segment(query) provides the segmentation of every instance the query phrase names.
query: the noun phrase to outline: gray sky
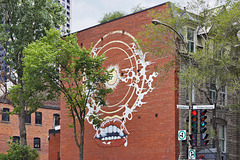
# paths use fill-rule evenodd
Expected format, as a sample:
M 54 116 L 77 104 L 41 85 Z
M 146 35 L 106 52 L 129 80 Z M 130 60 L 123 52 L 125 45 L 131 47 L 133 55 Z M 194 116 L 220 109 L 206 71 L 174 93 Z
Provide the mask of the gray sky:
M 98 22 L 104 15 L 106 13 L 114 11 L 123 11 L 128 14 L 131 13 L 131 9 L 139 4 L 143 7 L 148 8 L 168 1 L 166 0 L 72 0 L 72 30 L 70 31 L 74 32 L 93 26 L 98 24 Z
M 140 6 L 147 8 L 155 6 L 171 0 L 73 0 L 72 1 L 72 28 L 71 32 L 75 32 L 98 24 L 98 21 L 103 17 L 105 13 L 108 13 L 114 11 L 123 11 L 128 14 L 130 14 L 133 7 L 135 7 L 140 4 Z M 183 7 L 185 2 L 186 5 L 187 0 L 172 0 L 170 1 L 174 3 L 175 2 L 179 2 Z M 212 2 L 216 0 L 206 0 Z

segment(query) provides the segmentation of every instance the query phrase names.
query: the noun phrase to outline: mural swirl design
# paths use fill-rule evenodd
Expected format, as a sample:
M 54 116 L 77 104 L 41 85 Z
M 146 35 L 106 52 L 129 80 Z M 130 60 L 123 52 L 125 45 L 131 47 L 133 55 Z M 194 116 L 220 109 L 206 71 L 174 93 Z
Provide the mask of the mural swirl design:
M 93 128 L 97 131 L 94 137 L 98 145 L 105 147 L 119 146 L 124 145 L 125 147 L 129 144 L 127 140 L 129 133 L 126 127 L 127 120 L 132 120 L 133 112 L 147 102 L 143 101 L 145 95 L 152 91 L 154 89 L 152 86 L 153 78 L 158 76 L 156 72 L 146 75 L 147 69 L 146 71 L 147 66 L 151 65 L 151 62 L 145 61 L 146 53 L 142 53 L 142 52 L 137 45 L 136 39 L 130 34 L 126 32 L 122 31 L 114 31 L 103 36 L 94 46 L 92 50 L 93 56 L 100 55 L 104 53 L 106 55 L 107 59 L 104 64 L 108 70 L 112 70 L 112 79 L 107 82 L 106 86 L 113 89 L 113 94 L 111 94 L 106 98 L 108 106 L 100 106 L 92 100 L 91 101 L 94 105 L 94 107 L 88 107 L 87 119 L 90 124 L 92 124 L 92 120 L 88 117 L 94 113 L 100 114 L 105 121 L 102 123 L 100 129 L 93 125 Z

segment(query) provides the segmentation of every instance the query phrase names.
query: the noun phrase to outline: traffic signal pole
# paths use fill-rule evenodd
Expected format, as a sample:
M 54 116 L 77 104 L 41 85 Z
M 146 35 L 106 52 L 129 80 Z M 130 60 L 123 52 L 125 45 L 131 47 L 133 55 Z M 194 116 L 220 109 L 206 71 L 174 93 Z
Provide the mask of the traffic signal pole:
M 191 115 L 192 117 L 191 113 L 192 115 L 191 111 L 192 113 L 192 81 L 190 81 L 189 84 L 189 91 L 188 89 L 189 95 L 189 107 L 190 105 L 189 112 L 189 127 L 188 125 L 189 129 L 189 135 L 191 135 L 192 133 L 192 120 Z M 191 138 L 189 137 L 191 136 L 188 136 L 188 141 L 189 145 L 188 143 L 189 149 L 192 149 L 192 147 L 190 143 Z M 190 66 L 191 64 L 191 59 L 190 61 Z

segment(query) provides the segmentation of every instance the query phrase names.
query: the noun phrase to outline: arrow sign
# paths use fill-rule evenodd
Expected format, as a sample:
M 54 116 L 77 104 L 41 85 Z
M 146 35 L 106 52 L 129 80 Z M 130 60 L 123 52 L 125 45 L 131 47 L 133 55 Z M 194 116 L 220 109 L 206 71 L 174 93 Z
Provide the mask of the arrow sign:
M 186 130 L 179 130 L 178 133 L 178 140 L 186 140 Z
M 214 109 L 214 105 L 195 105 L 194 104 L 193 109 Z
M 177 108 L 180 109 L 189 109 L 189 106 L 183 105 L 177 105 Z

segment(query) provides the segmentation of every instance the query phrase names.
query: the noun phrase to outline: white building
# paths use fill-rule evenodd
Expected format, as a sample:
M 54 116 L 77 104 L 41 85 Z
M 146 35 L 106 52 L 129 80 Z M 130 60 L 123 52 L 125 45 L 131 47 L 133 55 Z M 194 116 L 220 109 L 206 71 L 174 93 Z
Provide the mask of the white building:
M 71 11 L 72 7 L 72 0 L 58 0 L 58 2 L 62 5 L 66 12 L 67 17 L 67 21 L 66 25 L 61 27 L 63 33 L 66 32 L 66 33 L 70 33 L 71 27 L 72 22 L 71 24 L 72 19 L 71 21 L 72 13 Z

